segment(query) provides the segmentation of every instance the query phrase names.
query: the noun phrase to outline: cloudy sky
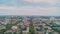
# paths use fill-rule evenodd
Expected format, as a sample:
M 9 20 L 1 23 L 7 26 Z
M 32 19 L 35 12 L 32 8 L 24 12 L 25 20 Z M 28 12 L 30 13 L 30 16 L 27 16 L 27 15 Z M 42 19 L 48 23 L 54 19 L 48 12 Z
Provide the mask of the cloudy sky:
M 49 16 L 60 16 L 60 0 L 0 0 L 0 15 L 41 15 L 46 16 L 44 15 Z

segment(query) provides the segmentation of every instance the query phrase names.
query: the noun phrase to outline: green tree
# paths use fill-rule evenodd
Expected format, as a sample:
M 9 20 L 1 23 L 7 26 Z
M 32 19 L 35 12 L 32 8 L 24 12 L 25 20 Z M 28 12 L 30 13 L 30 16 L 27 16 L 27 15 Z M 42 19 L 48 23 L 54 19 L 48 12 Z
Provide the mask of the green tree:
M 15 31 L 13 34 L 17 34 Z
M 12 29 L 10 28 L 14 25 L 10 24 L 7 24 L 6 27 L 7 30 Z
M 3 33 L 7 30 L 5 29 L 1 29 L 0 32 L 0 34 L 5 34 Z
M 31 19 L 29 29 L 30 34 L 34 34 L 35 33 L 33 23 Z
M 31 32 L 27 33 L 30 34 L 31 34 Z
M 11 32 L 7 32 L 9 33 L 5 33 L 8 34 L 13 34 Z
M 49 34 L 54 34 L 51 32 L 49 32 Z

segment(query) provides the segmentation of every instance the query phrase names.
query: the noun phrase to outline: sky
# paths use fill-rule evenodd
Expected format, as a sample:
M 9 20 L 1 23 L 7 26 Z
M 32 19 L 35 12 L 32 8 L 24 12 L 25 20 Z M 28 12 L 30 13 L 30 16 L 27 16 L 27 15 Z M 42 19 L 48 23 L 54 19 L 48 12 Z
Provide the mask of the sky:
M 60 0 L 0 0 L 0 15 L 35 15 L 48 16 L 60 16 Z

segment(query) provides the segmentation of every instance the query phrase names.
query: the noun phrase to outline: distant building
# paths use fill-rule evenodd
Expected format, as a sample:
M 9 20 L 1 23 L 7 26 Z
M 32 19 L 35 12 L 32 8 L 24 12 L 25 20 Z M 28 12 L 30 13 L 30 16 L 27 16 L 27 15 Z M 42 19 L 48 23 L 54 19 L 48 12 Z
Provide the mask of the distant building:
M 0 25 L 0 29 L 6 29 L 5 25 L 1 24 Z

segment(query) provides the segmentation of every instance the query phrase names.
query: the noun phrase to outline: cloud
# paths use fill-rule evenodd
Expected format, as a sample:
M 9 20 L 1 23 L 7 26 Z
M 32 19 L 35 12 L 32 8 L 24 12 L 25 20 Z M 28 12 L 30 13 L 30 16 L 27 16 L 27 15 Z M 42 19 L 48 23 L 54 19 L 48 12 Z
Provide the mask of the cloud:
M 6 6 L 0 6 L 0 10 L 1 9 L 13 10 L 18 9 L 16 7 L 12 7 Z
M 1 0 L 0 1 L 0 6 L 4 5 L 7 6 L 17 7 L 30 6 L 37 6 L 46 7 L 57 6 L 55 5 L 57 1 L 58 0 L 3 0 L 5 1 Z
M 41 7 L 37 6 L 35 7 L 31 6 L 27 6 L 21 7 L 20 8 L 14 7 L 4 6 L 0 6 L 0 9 L 12 10 L 29 10 L 27 11 L 32 10 L 36 10 L 39 11 L 37 10 L 41 11 L 41 10 L 45 11 L 43 10 L 48 11 L 57 11 L 55 9 L 58 7 Z M 34 11 L 34 12 L 35 12 L 35 11 Z
M 26 6 L 20 8 L 12 7 L 4 6 L 0 6 L 0 9 L 3 9 L 5 11 L 0 11 L 0 15 L 55 15 L 56 13 L 56 9 L 58 8 L 54 7 L 38 7 Z
M 38 3 L 43 2 L 54 3 L 58 1 L 56 0 L 24 0 L 24 1 L 32 3 Z

